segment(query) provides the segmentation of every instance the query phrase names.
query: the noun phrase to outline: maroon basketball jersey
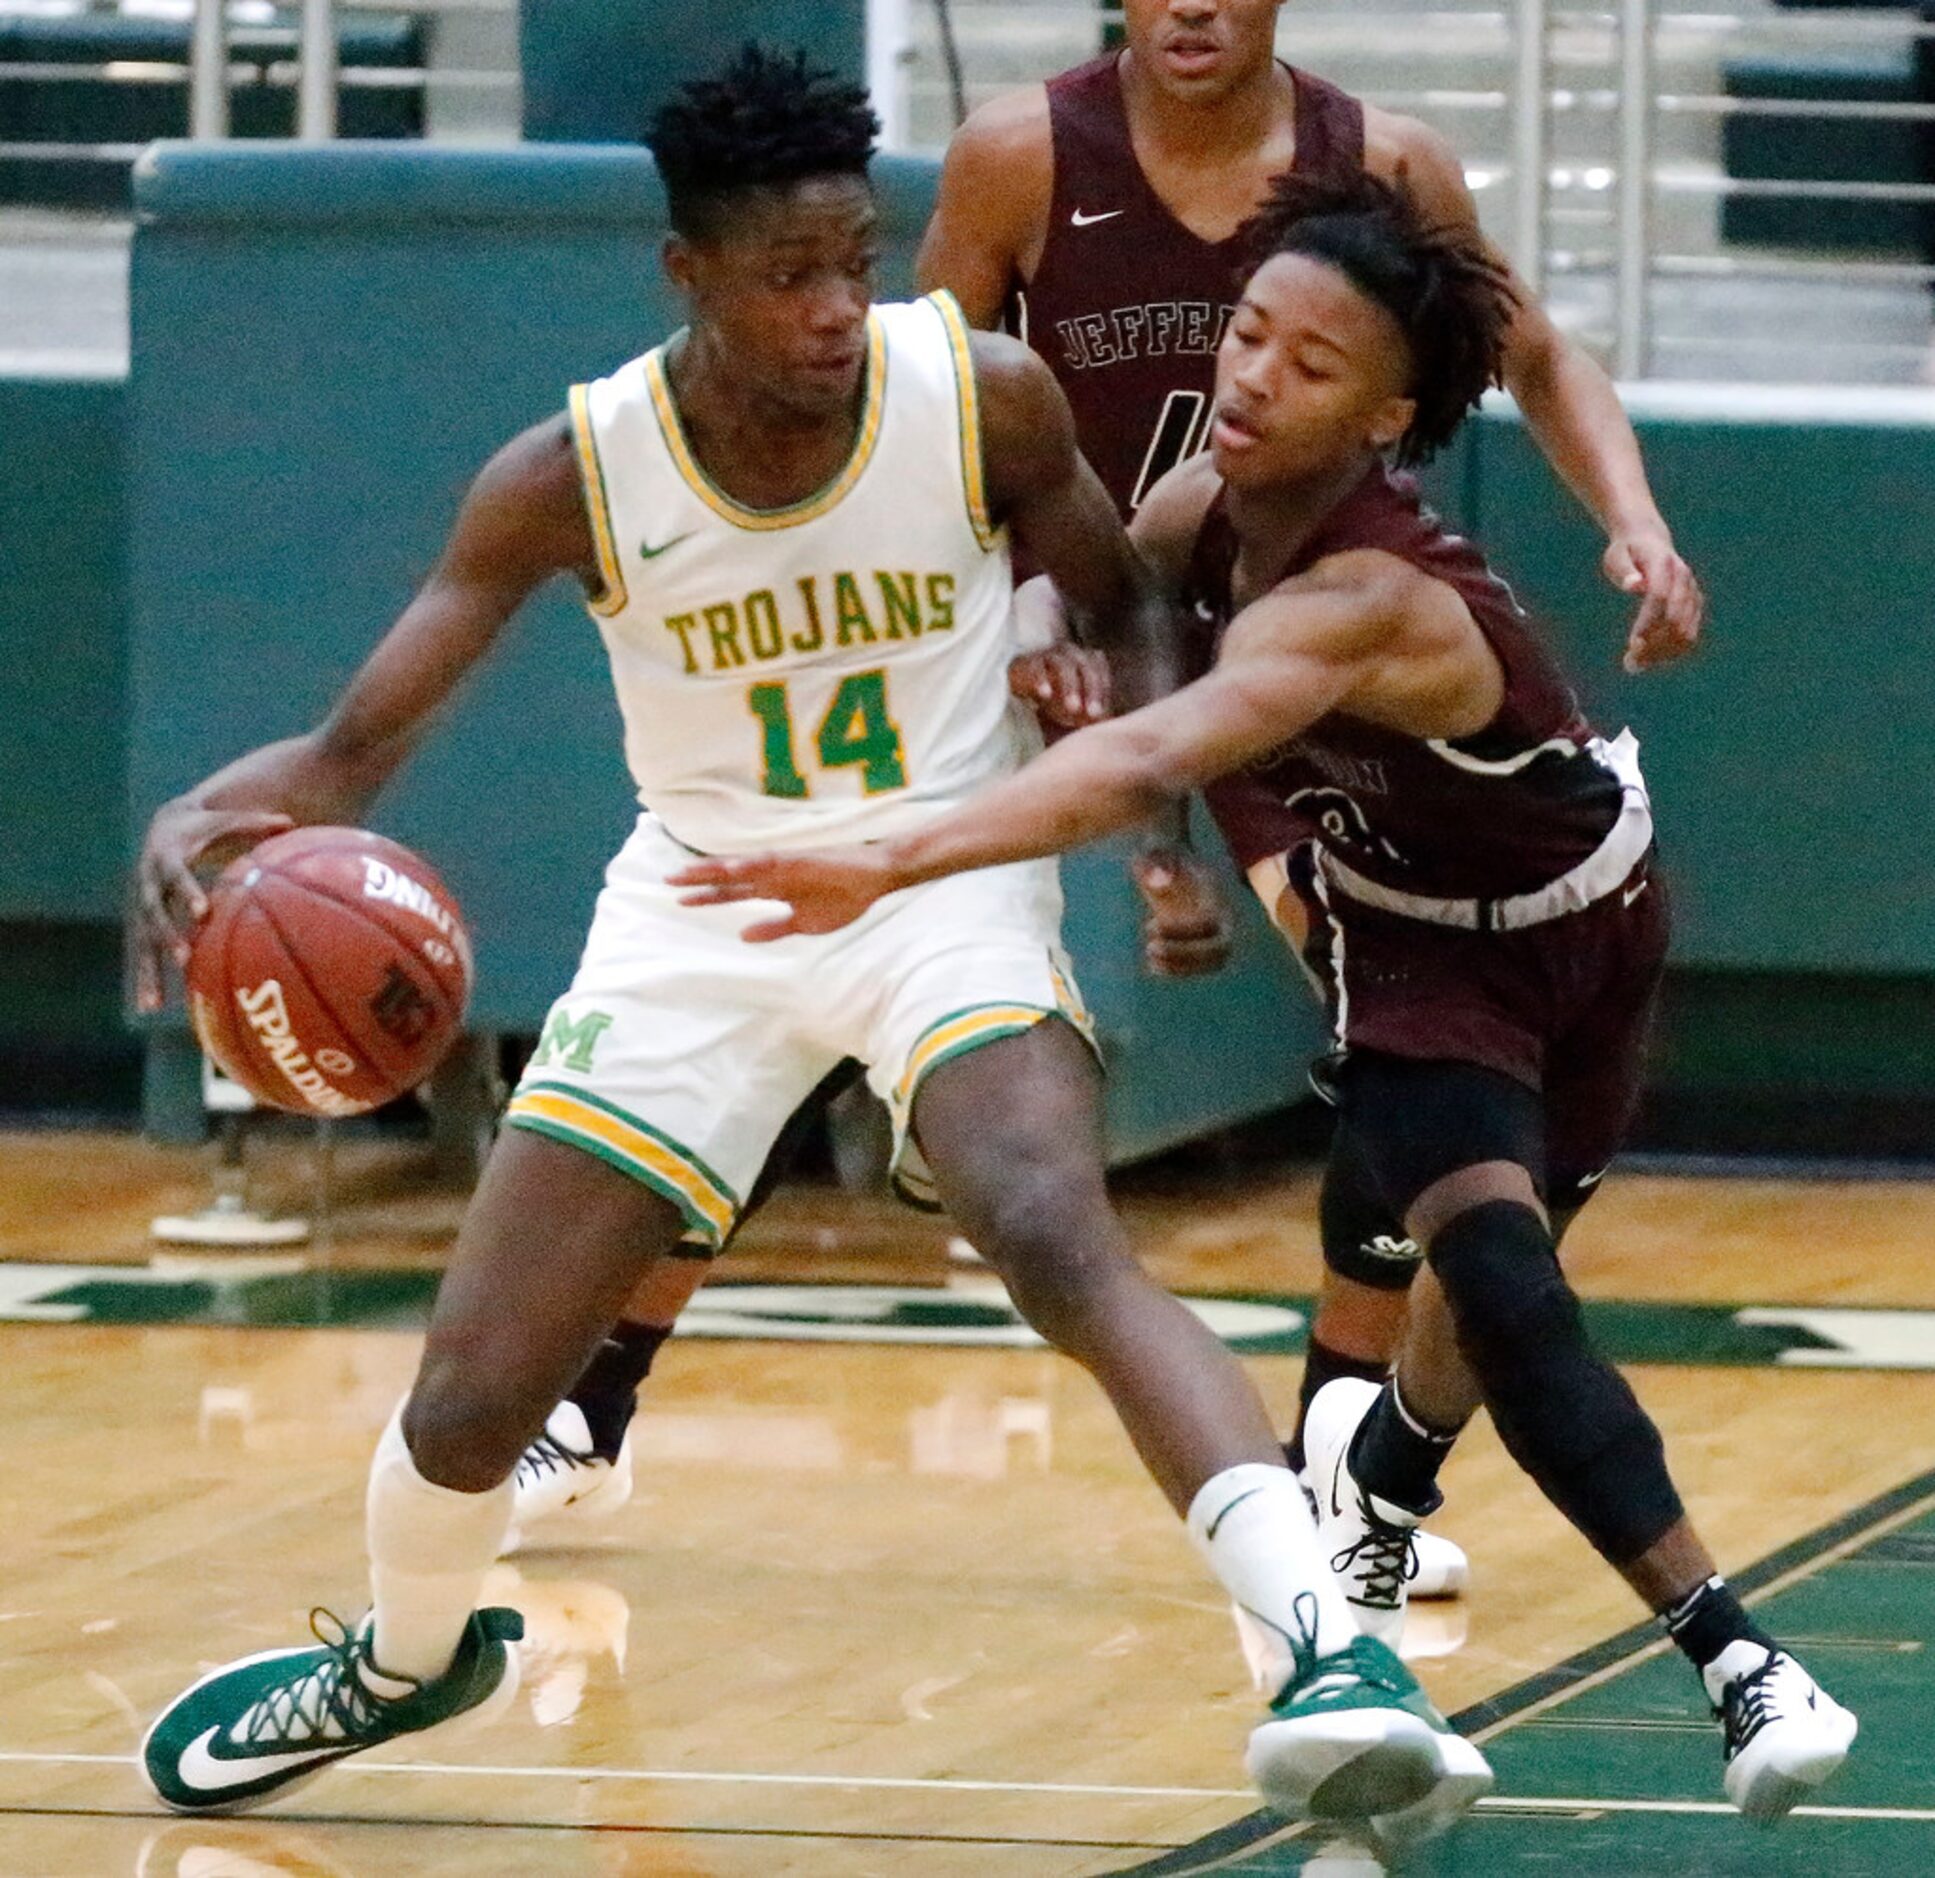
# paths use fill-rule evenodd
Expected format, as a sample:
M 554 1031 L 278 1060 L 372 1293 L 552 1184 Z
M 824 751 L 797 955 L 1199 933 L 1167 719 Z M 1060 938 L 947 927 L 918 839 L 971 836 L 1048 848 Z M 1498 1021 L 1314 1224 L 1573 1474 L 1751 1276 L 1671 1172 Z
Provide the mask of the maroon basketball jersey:
M 1235 300 L 1244 254 L 1240 239 L 1205 242 L 1177 221 L 1149 183 L 1134 153 L 1115 55 L 1110 54 L 1048 81 L 1054 176 L 1046 242 L 1032 280 L 1016 287 L 1010 323 L 1047 362 L 1069 399 L 1084 452 L 1126 519 L 1160 475 L 1201 446 L 1207 433 L 1216 348 Z M 1295 70 L 1295 173 L 1326 180 L 1351 181 L 1363 168 L 1364 125 L 1362 105 L 1326 82 Z
M 1625 789 L 1578 703 L 1511 591 L 1469 541 L 1449 533 L 1419 499 L 1415 481 L 1378 466 L 1326 517 L 1284 570 L 1285 579 L 1347 549 L 1378 549 L 1404 559 L 1457 592 L 1502 664 L 1506 691 L 1497 716 L 1481 733 L 1456 741 L 1420 740 L 1335 712 L 1239 774 L 1205 792 L 1226 841 L 1242 867 L 1314 839 L 1363 877 L 1398 892 L 1438 897 L 1501 898 L 1543 888 L 1594 854 L 1620 817 Z M 1218 497 L 1198 536 L 1186 597 L 1215 644 L 1228 625 L 1236 537 Z

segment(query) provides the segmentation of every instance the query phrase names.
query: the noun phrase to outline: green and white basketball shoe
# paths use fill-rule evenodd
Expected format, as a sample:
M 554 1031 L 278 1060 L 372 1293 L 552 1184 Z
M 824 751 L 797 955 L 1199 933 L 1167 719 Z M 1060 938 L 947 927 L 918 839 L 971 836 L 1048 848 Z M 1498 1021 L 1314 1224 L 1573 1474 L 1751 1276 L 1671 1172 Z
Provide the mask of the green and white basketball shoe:
M 1296 1601 L 1304 1633 L 1290 1639 L 1295 1660 L 1294 1672 L 1251 1737 L 1245 1765 L 1266 1802 L 1291 1817 L 1369 1822 L 1409 1845 L 1447 1829 L 1492 1786 L 1492 1771 L 1477 1748 L 1454 1732 L 1406 1667 L 1385 1645 L 1362 1635 L 1341 1650 L 1319 1657 L 1315 1647 L 1315 1597 Z
M 242 1811 L 287 1793 L 349 1755 L 463 1718 L 480 1724 L 502 1712 L 516 1695 L 522 1617 L 514 1609 L 490 1608 L 473 1613 L 449 1670 L 433 1681 L 421 1682 L 382 1671 L 370 1660 L 370 1620 L 352 1630 L 324 1609 L 310 1615 L 318 1644 L 246 1656 L 201 1678 L 173 1702 L 149 1729 L 140 1753 L 145 1777 L 161 1801 L 179 1812 Z

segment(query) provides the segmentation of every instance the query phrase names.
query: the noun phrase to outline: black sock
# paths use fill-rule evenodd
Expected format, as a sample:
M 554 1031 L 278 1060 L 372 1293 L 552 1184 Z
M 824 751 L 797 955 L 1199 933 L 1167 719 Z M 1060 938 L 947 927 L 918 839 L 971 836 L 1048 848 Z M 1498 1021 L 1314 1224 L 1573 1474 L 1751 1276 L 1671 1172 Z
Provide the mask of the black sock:
M 601 1344 L 567 1397 L 583 1411 L 592 1438 L 593 1452 L 605 1460 L 615 1459 L 637 1406 L 637 1392 L 661 1346 L 671 1334 L 671 1327 L 620 1320 Z
M 1283 1444 L 1286 1461 L 1293 1471 L 1301 1472 L 1305 1464 L 1303 1434 L 1310 1404 L 1319 1391 L 1333 1381 L 1345 1378 L 1356 1378 L 1382 1383 L 1388 1374 L 1389 1363 L 1369 1361 L 1345 1354 L 1322 1342 L 1313 1333 L 1309 1339 L 1302 1381 L 1300 1385 L 1298 1418 L 1293 1436 Z
M 1401 1399 L 1396 1378 L 1391 1377 L 1357 1429 L 1350 1448 L 1349 1465 L 1352 1476 L 1368 1492 L 1422 1516 L 1435 1512 L 1443 1500 L 1435 1479 L 1461 1430 L 1432 1430 L 1413 1415 Z
M 1735 1642 L 1745 1640 L 1772 1651 L 1778 1646 L 1753 1620 L 1723 1579 L 1714 1575 L 1659 1615 L 1671 1639 L 1687 1656 L 1696 1670 L 1703 1670 Z

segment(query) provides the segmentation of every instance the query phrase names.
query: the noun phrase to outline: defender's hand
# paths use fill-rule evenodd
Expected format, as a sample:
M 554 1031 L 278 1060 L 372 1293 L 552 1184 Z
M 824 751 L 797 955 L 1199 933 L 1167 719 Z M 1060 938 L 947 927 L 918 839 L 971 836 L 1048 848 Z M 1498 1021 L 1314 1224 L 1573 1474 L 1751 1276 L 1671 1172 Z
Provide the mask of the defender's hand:
M 137 1006 L 144 1013 L 162 1008 L 166 962 L 172 960 L 179 969 L 186 967 L 194 931 L 208 911 L 208 899 L 194 870 L 200 864 L 224 865 L 247 848 L 295 826 L 291 817 L 272 811 L 207 809 L 177 800 L 164 804 L 151 820 L 137 865 L 137 903 L 129 937 Z
M 804 854 L 770 854 L 700 860 L 668 877 L 669 884 L 681 890 L 682 905 L 711 905 L 745 901 L 779 901 L 787 904 L 787 914 L 749 925 L 740 936 L 757 944 L 799 933 L 824 934 L 853 923 L 878 899 L 897 887 L 885 859 L 877 848 L 856 846 Z
M 1612 537 L 1601 563 L 1607 579 L 1624 593 L 1640 596 L 1640 605 L 1630 629 L 1623 662 L 1626 671 L 1635 673 L 1673 662 L 1689 653 L 1697 643 L 1705 615 L 1705 597 L 1699 582 L 1662 527 L 1628 531 Z
M 1110 678 L 1107 660 L 1101 653 L 1064 641 L 1042 650 L 1023 654 L 1012 661 L 1007 672 L 1012 694 L 1031 704 L 1045 722 L 1074 730 L 1107 717 L 1110 707 Z
M 1144 942 L 1145 965 L 1155 975 L 1174 977 L 1206 975 L 1220 969 L 1230 954 L 1232 934 L 1226 906 L 1215 880 L 1199 860 L 1178 848 L 1149 849 L 1136 857 L 1131 870 L 1145 901 Z

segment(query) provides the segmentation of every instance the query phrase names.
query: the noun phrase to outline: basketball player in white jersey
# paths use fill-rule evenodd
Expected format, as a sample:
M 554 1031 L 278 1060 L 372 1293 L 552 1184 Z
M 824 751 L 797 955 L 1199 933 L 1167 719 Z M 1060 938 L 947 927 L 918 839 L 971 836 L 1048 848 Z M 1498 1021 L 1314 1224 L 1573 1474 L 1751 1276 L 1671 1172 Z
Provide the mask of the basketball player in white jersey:
M 1025 863 L 901 896 L 842 936 L 761 950 L 741 945 L 737 912 L 685 909 L 667 878 L 699 857 L 909 835 L 1023 762 L 1032 734 L 1009 701 L 1011 528 L 1079 622 L 1120 619 L 1118 685 L 1146 694 L 1160 620 L 1107 498 L 1076 450 L 1067 406 L 1042 365 L 1010 339 L 971 335 L 950 299 L 870 306 L 876 215 L 865 176 L 875 123 L 859 88 L 748 48 L 720 79 L 690 86 L 655 119 L 651 138 L 672 206 L 666 266 L 690 305 L 690 325 L 500 451 L 473 485 L 438 568 L 318 729 L 244 757 L 156 814 L 141 861 L 149 996 L 204 905 L 195 860 L 290 823 L 354 821 L 532 589 L 558 573 L 580 580 L 607 640 L 644 812 L 607 876 L 576 980 L 555 1008 L 458 1235 L 413 1389 L 380 1440 L 368 1488 L 371 1618 L 318 1624 L 316 1644 L 244 1658 L 200 1679 L 164 1712 L 144 1741 L 144 1769 L 164 1802 L 187 1811 L 256 1805 L 357 1751 L 507 1704 L 516 1684 L 517 1613 L 475 1607 L 511 1515 L 513 1467 L 653 1259 L 723 1240 L 785 1117 L 836 1061 L 858 1056 L 896 1119 L 898 1177 L 947 1204 L 1046 1339 L 1090 1369 L 1248 1626 L 1269 1712 L 1252 1735 L 1248 1766 L 1267 1798 L 1294 1814 L 1445 1823 L 1491 1783 L 1482 1755 L 1451 1732 L 1395 1656 L 1357 1631 L 1258 1397 L 1219 1340 L 1140 1271 L 1105 1197 L 1093 1047 L 1060 947 L 1054 863 Z

